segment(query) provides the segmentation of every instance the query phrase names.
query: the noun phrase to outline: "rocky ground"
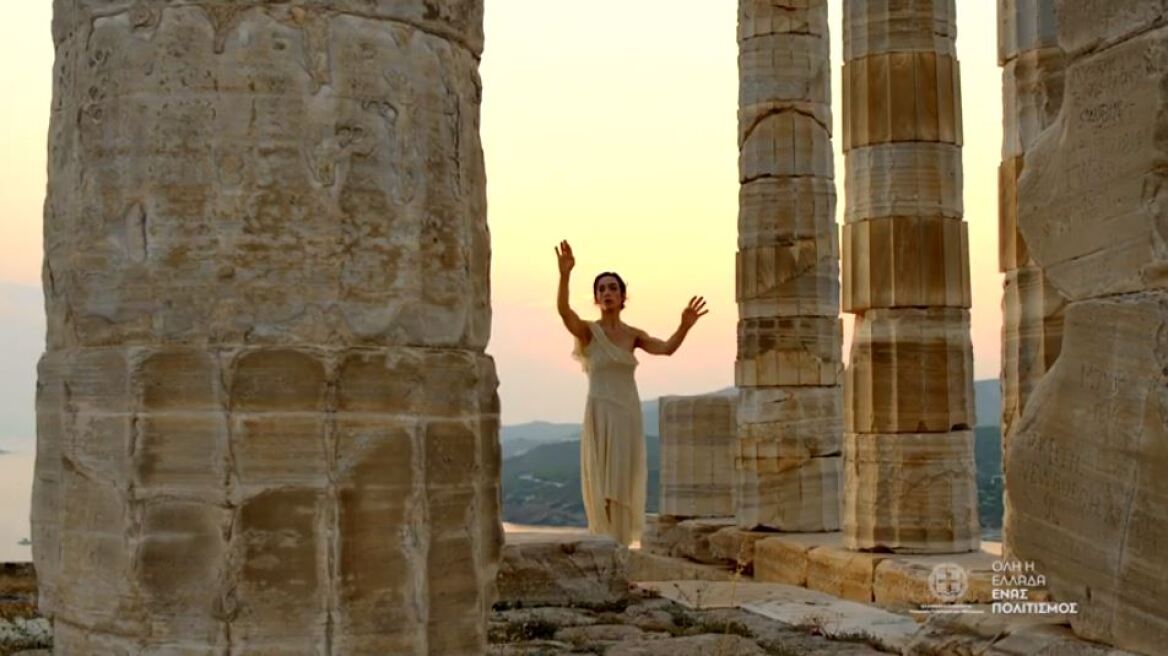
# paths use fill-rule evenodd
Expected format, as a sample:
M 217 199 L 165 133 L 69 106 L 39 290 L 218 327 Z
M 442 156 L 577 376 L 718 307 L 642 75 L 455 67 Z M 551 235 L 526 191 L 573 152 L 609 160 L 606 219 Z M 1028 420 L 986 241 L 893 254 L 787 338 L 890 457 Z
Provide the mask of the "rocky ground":
M 862 635 L 830 640 L 819 634 L 816 626 L 791 627 L 739 609 L 693 610 L 639 590 L 625 602 L 590 608 L 546 606 L 495 609 L 489 624 L 491 656 L 549 656 L 563 654 L 598 654 L 606 656 L 791 656 L 809 654 L 824 654 L 832 656 L 858 656 L 884 653 Z

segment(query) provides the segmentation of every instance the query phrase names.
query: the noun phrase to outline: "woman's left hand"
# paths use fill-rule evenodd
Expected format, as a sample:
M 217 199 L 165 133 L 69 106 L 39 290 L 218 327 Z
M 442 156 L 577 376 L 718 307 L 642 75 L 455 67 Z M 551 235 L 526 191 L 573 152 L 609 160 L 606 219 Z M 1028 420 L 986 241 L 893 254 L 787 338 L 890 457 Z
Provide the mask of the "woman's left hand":
M 705 307 L 705 301 L 703 297 L 692 297 L 687 307 L 683 310 L 681 323 L 684 328 L 688 329 L 694 325 L 700 316 L 704 316 L 708 311 Z

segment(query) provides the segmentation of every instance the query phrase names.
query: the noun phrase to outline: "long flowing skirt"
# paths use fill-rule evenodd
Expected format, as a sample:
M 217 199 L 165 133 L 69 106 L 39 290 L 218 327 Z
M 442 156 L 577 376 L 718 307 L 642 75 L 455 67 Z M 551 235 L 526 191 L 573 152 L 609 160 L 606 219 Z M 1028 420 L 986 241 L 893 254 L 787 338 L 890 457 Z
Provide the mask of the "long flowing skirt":
M 627 546 L 641 539 L 644 523 L 647 477 L 646 452 L 641 413 L 639 404 L 624 404 L 588 396 L 581 439 L 581 478 L 583 498 L 590 533 L 610 535 L 618 542 Z

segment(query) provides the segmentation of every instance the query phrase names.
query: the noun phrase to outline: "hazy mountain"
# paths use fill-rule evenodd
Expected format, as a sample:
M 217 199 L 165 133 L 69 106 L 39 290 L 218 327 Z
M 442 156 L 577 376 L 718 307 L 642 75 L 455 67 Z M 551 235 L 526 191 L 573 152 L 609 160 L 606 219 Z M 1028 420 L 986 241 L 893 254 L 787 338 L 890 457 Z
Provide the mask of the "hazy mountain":
M 532 524 L 582 526 L 586 523 L 580 491 L 579 446 L 580 424 L 531 422 L 502 428 L 500 433 L 504 455 L 502 478 L 505 521 Z M 1002 498 L 1003 482 L 1001 457 L 999 380 L 975 381 L 977 425 L 975 429 L 975 453 L 980 521 L 985 539 L 999 539 L 1002 516 Z M 642 403 L 646 436 L 649 474 L 647 512 L 656 512 L 659 501 L 659 474 L 660 450 L 658 434 L 658 398 Z M 735 388 L 726 388 L 714 393 L 733 394 Z
M 1000 381 L 996 379 L 979 380 L 974 382 L 976 426 L 1000 426 L 1001 410 L 1001 396 Z
M 504 459 L 521 455 L 540 445 L 579 439 L 582 428 L 581 423 L 554 423 L 542 421 L 535 421 L 500 427 L 500 439 Z M 641 403 L 644 433 L 647 435 L 659 435 L 659 397 Z M 721 395 L 735 395 L 737 390 L 733 387 L 728 387 L 711 393 Z M 583 414 L 583 399 L 580 406 Z

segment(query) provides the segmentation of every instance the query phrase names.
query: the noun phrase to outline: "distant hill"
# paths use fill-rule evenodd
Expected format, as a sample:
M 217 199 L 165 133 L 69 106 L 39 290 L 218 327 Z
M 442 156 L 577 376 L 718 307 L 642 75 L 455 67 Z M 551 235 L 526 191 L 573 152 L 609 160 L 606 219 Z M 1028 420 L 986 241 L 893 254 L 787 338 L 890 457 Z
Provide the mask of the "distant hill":
M 1000 381 L 996 379 L 988 379 L 974 382 L 976 426 L 1000 426 L 1001 410 L 1001 398 Z
M 521 455 L 504 460 L 502 469 L 503 509 L 504 521 L 525 524 L 562 526 L 586 526 L 586 520 L 582 503 L 580 480 L 580 444 L 577 440 L 540 445 Z M 1001 444 L 998 426 L 984 426 L 975 429 L 975 455 L 980 521 L 986 539 L 996 539 L 1002 524 L 1002 493 Z M 646 439 L 648 475 L 647 513 L 656 513 L 659 506 L 660 442 L 658 435 L 648 435 Z
M 586 524 L 580 492 L 579 449 L 580 423 L 531 422 L 501 428 L 500 436 L 504 455 L 502 478 L 505 522 L 570 526 L 582 526 Z M 975 430 L 975 455 L 980 518 L 984 536 L 994 540 L 1001 526 L 1003 481 L 1001 459 L 999 380 L 975 381 L 977 426 Z M 660 448 L 658 420 L 658 398 L 642 402 L 647 447 L 649 478 L 646 512 L 656 512 L 659 501 L 659 474 Z M 735 394 L 735 388 L 724 388 L 715 394 Z
M 500 440 L 504 458 L 514 457 L 527 452 L 539 445 L 579 439 L 582 428 L 581 423 L 555 423 L 543 421 L 535 421 L 500 427 Z M 643 426 L 646 435 L 659 435 L 659 397 L 641 403 Z M 733 387 L 728 387 L 711 393 L 722 395 L 734 395 L 737 390 Z M 582 398 L 580 410 L 583 415 L 584 402 Z
M 501 478 L 503 491 L 503 520 L 512 523 L 560 526 L 587 526 L 582 501 L 580 475 L 580 444 L 578 440 L 539 445 L 523 454 L 504 460 Z M 656 512 L 658 504 L 660 450 L 658 436 L 646 435 L 646 446 L 648 481 L 647 512 Z

